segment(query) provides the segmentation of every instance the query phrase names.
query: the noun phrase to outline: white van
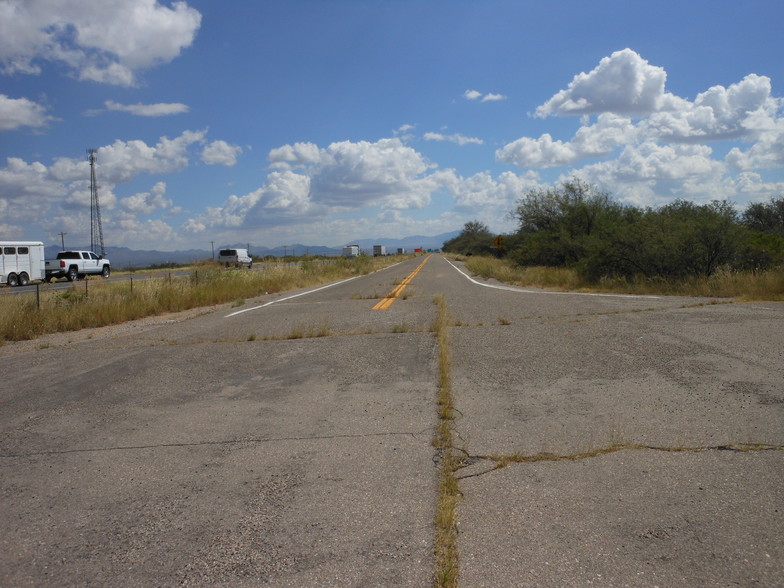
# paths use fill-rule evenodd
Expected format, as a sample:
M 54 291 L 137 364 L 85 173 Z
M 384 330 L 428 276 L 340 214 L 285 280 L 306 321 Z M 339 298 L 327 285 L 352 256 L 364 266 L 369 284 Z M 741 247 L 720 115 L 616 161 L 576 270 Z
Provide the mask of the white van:
M 0 241 L 0 283 L 6 283 L 10 286 L 25 286 L 32 280 L 45 280 L 45 272 L 44 246 L 42 242 L 12 241 Z
M 236 267 L 243 265 L 247 265 L 248 269 L 252 269 L 252 260 L 248 253 L 247 249 L 223 249 L 219 251 L 219 262 L 223 264 L 227 267 L 233 265 Z

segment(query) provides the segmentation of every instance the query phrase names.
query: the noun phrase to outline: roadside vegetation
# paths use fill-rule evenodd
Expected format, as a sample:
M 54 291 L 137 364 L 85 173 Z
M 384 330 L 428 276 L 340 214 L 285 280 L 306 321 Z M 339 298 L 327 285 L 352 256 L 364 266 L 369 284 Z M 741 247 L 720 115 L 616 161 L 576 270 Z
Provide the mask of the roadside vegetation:
M 179 277 L 164 273 L 158 278 L 141 280 L 130 277 L 127 281 L 109 282 L 94 279 L 72 283 L 71 288 L 59 290 L 47 285 L 40 286 L 40 308 L 35 294 L 4 295 L 0 309 L 0 345 L 8 342 L 32 339 L 48 333 L 65 332 L 120 323 L 145 317 L 226 303 L 235 303 L 266 294 L 313 286 L 368 273 L 400 260 L 396 257 L 377 257 L 361 256 L 354 259 L 340 258 L 323 262 L 306 261 L 296 265 L 272 263 L 263 268 L 251 271 L 220 268 L 214 264 L 208 263 L 192 267 L 187 274 Z
M 644 208 L 620 203 L 594 186 L 576 179 L 545 190 L 531 190 L 520 199 L 510 215 L 518 224 L 517 232 L 504 236 L 504 248 L 494 246 L 495 235 L 480 221 L 467 222 L 460 235 L 444 244 L 444 251 L 465 257 L 470 271 L 514 284 L 569 290 L 734 297 L 745 299 L 784 300 L 784 196 L 750 205 L 740 214 L 728 200 L 699 205 L 682 199 L 658 208 Z
M 438 391 L 437 395 L 438 415 L 438 422 L 432 442 L 439 454 L 439 493 L 435 521 L 434 556 L 434 587 L 439 588 L 454 588 L 457 584 L 459 568 L 457 544 L 458 533 L 456 515 L 458 503 L 462 500 L 456 473 L 460 464 L 460 458 L 453 444 L 453 436 L 452 432 L 456 411 L 452 394 L 451 375 L 451 357 L 449 341 L 449 325 L 451 321 L 445 297 L 440 294 L 433 299 L 439 311 L 431 327 L 437 341 L 438 365 Z

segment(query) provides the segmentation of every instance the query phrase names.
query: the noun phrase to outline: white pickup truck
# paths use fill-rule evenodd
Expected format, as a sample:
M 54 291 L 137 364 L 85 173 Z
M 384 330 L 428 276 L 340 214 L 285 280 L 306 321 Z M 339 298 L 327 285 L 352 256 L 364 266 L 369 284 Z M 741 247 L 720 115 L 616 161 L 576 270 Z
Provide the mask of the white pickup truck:
M 45 282 L 58 278 L 67 278 L 69 282 L 81 279 L 90 274 L 100 275 L 107 279 L 110 274 L 110 261 L 91 251 L 60 251 L 55 259 L 45 260 Z

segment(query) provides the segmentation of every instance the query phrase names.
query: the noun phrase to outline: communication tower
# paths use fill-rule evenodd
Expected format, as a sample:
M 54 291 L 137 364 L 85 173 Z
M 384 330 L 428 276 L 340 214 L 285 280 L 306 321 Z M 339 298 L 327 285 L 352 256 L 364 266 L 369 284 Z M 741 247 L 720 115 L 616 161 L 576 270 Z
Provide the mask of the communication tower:
M 92 148 L 87 150 L 91 171 L 91 179 L 90 183 L 91 191 L 91 250 L 102 256 L 106 254 L 104 246 L 99 200 L 97 190 L 97 185 L 95 167 L 97 150 Z

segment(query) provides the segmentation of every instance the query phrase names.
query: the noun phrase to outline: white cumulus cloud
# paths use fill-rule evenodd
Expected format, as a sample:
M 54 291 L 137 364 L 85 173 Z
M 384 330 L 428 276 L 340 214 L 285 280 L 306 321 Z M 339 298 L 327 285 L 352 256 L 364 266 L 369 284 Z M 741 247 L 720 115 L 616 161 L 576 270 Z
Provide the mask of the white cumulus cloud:
M 219 164 L 229 167 L 234 166 L 237 162 L 237 158 L 242 152 L 242 148 L 236 145 L 232 145 L 222 140 L 216 140 L 206 145 L 202 151 L 201 157 L 204 162 L 209 165 Z
M 120 199 L 119 204 L 125 210 L 137 214 L 150 214 L 158 210 L 163 210 L 172 207 L 172 201 L 164 196 L 166 192 L 166 183 L 161 181 L 156 183 L 148 192 L 138 193 L 126 198 Z
M 453 173 L 447 170 L 438 172 L 420 153 L 405 145 L 399 138 L 387 138 L 374 142 L 337 142 L 321 148 L 311 143 L 298 143 L 272 149 L 268 156 L 273 170 L 260 188 L 242 196 L 232 195 L 220 207 L 210 208 L 205 214 L 189 219 L 182 229 L 192 233 L 198 233 L 210 229 L 237 227 L 249 228 L 298 223 L 324 218 L 328 212 L 358 210 L 372 206 L 390 210 L 419 209 L 429 204 L 433 192 L 453 182 Z
M 4 94 L 0 94 L 0 130 L 12 130 L 23 127 L 39 128 L 45 126 L 55 118 L 49 115 L 45 107 L 26 98 L 11 98 Z
M 602 59 L 597 67 L 589 73 L 581 73 L 575 76 L 566 89 L 559 92 L 544 104 L 536 109 L 536 116 L 543 117 L 555 114 L 568 115 L 613 112 L 619 114 L 644 114 L 653 112 L 666 107 L 672 97 L 664 92 L 666 74 L 663 68 L 651 65 L 631 49 L 624 49 Z
M 182 169 L 188 165 L 191 157 L 189 149 L 192 145 L 201 143 L 206 135 L 206 131 L 184 131 L 181 135 L 173 139 L 162 137 L 156 145 L 150 145 L 140 140 L 123 141 L 117 140 L 113 144 L 98 148 L 97 159 L 101 177 L 105 179 L 116 183 L 129 181 L 140 173 L 169 173 Z
M 553 139 L 550 134 L 545 133 L 537 139 L 523 137 L 506 145 L 495 153 L 497 160 L 508 163 L 512 163 L 525 168 L 542 168 L 572 164 L 582 159 L 609 155 L 616 147 L 636 141 L 638 133 L 630 118 L 609 113 L 602 113 L 595 124 L 582 126 L 571 141 L 566 142 Z
M 570 139 L 564 140 L 545 133 L 537 138 L 524 136 L 496 150 L 496 160 L 526 168 L 571 167 L 562 177 L 579 176 L 638 204 L 657 204 L 681 197 L 704 201 L 738 196 L 751 199 L 751 186 L 765 196 L 776 183 L 755 178 L 755 170 L 780 169 L 784 164 L 784 100 L 773 95 L 770 78 L 752 73 L 728 87 L 717 85 L 697 94 L 693 101 L 668 93 L 665 88 L 666 74 L 663 68 L 650 64 L 629 48 L 602 59 L 594 70 L 576 75 L 570 84 L 536 109 L 536 116 L 580 115 L 578 129 Z M 729 142 L 727 155 L 722 159 L 716 158 L 712 145 Z M 592 157 L 606 160 L 581 167 L 581 162 Z
M 44 61 L 62 63 L 72 70 L 79 79 L 126 86 L 134 84 L 137 71 L 171 61 L 193 42 L 201 22 L 201 14 L 183 1 L 176 1 L 167 6 L 155 0 L 105 0 L 87 5 L 81 0 L 3 0 L 0 4 L 0 66 L 4 73 L 39 74 Z
M 311 178 L 311 197 L 315 201 L 328 206 L 358 208 L 373 203 L 390 208 L 424 207 L 429 201 L 429 192 L 423 177 L 432 167 L 421 154 L 406 145 L 398 138 L 388 138 L 373 142 L 336 142 L 323 149 L 312 143 L 298 143 L 270 150 L 269 157 L 273 169 L 285 169 L 298 168 Z

